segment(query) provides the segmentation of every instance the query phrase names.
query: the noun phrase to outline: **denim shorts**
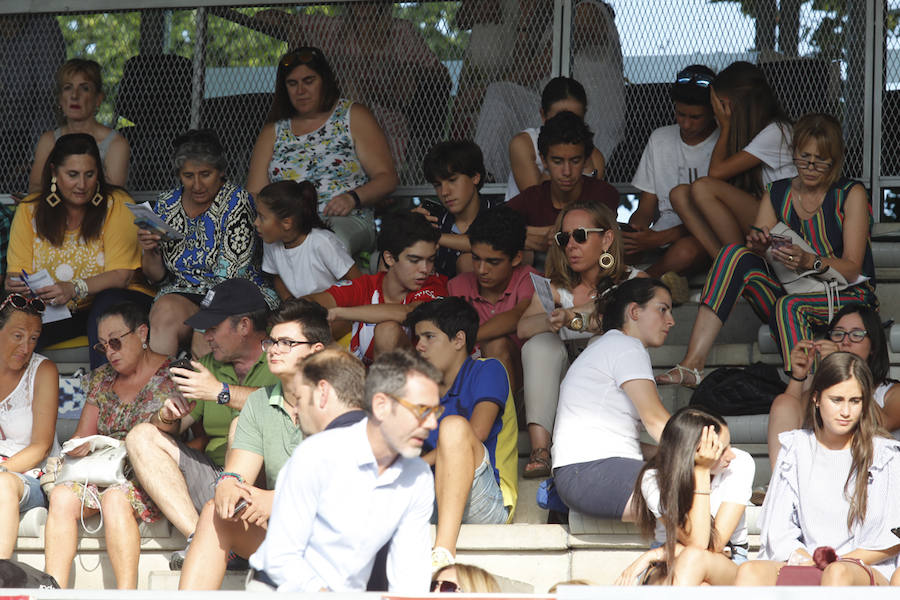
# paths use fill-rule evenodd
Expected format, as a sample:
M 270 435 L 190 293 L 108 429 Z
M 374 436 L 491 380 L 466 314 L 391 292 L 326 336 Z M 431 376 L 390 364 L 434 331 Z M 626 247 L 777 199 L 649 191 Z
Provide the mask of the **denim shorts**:
M 14 472 L 13 474 L 17 476 L 23 481 L 24 487 L 23 494 L 19 504 L 19 513 L 24 513 L 33 508 L 40 507 L 47 507 L 47 500 L 45 495 L 40 486 L 39 480 L 30 475 Z
M 507 522 L 509 515 L 509 508 L 505 506 L 500 486 L 494 476 L 494 471 L 489 459 L 488 449 L 484 447 L 484 458 L 474 473 L 472 485 L 464 510 L 462 520 L 462 524 L 503 524 Z M 436 523 L 438 515 L 436 500 L 431 523 Z

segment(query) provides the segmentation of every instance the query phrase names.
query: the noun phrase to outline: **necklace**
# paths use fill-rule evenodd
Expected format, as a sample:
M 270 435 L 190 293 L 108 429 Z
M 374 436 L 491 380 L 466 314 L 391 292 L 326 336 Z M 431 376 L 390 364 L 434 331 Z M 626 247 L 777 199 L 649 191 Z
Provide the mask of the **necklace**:
M 797 200 L 797 206 L 794 207 L 800 209 L 798 212 L 811 216 L 817 212 L 822 207 L 827 190 L 822 192 L 814 190 L 812 192 L 813 201 L 811 202 L 804 201 L 810 196 L 804 196 L 804 192 L 808 192 L 811 190 L 801 190 L 799 186 L 792 186 L 792 192 L 796 194 Z

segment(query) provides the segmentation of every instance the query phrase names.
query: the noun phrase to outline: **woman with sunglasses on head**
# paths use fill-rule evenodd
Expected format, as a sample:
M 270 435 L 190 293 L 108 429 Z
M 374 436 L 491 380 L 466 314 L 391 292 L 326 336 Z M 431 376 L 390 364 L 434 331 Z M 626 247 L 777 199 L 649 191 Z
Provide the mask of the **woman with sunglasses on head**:
M 148 421 L 161 410 L 167 398 L 182 398 L 168 373 L 171 359 L 150 349 L 148 345 L 149 323 L 146 309 L 133 303 L 123 303 L 108 308 L 99 318 L 97 351 L 106 353 L 109 362 L 92 371 L 86 379 L 87 397 L 73 439 L 98 434 L 124 440 L 126 435 L 135 425 Z M 71 567 L 75 557 L 80 519 L 101 512 L 107 549 L 118 589 L 135 589 L 137 585 L 140 544 L 139 521 L 152 522 L 159 518 L 160 512 L 135 481 L 98 490 L 96 485 L 67 482 L 56 484 L 49 495 L 49 511 L 46 530 L 47 534 L 45 549 L 46 569 L 63 588 L 68 586 Z M 78 457 L 87 455 L 90 448 L 85 444 L 69 452 L 68 456 Z
M 794 347 L 802 340 L 812 338 L 813 326 L 825 326 L 832 310 L 851 302 L 877 307 L 874 276 L 875 272 L 870 243 L 871 214 L 865 190 L 862 185 L 841 176 L 844 153 L 841 125 L 833 116 L 809 113 L 794 125 L 793 154 L 799 173 L 796 177 L 772 182 L 764 193 L 752 231 L 746 236 L 746 245 L 736 244 L 725 246 L 715 259 L 701 295 L 699 312 L 693 327 L 685 357 L 668 372 L 657 377 L 657 383 L 695 387 L 702 379 L 701 371 L 718 334 L 739 296 L 743 296 L 761 319 L 769 324 L 773 336 L 781 349 L 785 372 L 791 373 Z M 815 271 L 822 273 L 833 267 L 852 285 L 829 296 L 822 287 L 822 293 L 789 294 L 766 262 L 765 255 L 799 274 Z M 769 231 L 779 223 L 786 225 L 818 253 L 806 251 L 786 238 L 774 238 Z
M 714 260 L 724 246 L 740 243 L 752 224 L 768 183 L 798 174 L 791 160 L 791 124 L 760 68 L 748 62 L 738 61 L 728 66 L 714 78 L 710 91 L 710 98 L 720 134 L 712 152 L 707 176 L 697 179 L 691 184 L 690 194 L 673 197 L 673 206 L 686 227 Z
M 160 286 L 150 314 L 152 333 L 151 345 L 155 352 L 175 356 L 180 348 L 191 344 L 194 331 L 184 321 L 200 310 L 200 304 L 207 292 L 226 279 L 243 278 L 251 281 L 259 287 L 271 309 L 277 305 L 277 295 L 268 286 L 261 269 L 262 247 L 254 225 L 257 214 L 254 201 L 247 191 L 226 180 L 226 163 L 222 146 L 215 131 L 208 130 L 191 130 L 176 138 L 174 145 L 174 165 L 181 185 L 162 194 L 154 206 L 154 212 L 181 235 L 180 239 L 165 238 L 157 232 L 142 228 L 137 232 L 142 251 L 142 268 L 145 275 Z M 194 356 L 207 354 L 206 343 L 199 334 L 193 338 Z
M 97 317 L 105 308 L 124 301 L 132 301 L 150 307 L 152 293 L 139 274 L 141 260 L 134 217 L 125 205 L 133 201 L 125 191 L 106 181 L 96 141 L 87 133 L 73 133 L 59 137 L 45 164 L 41 192 L 26 197 L 16 211 L 11 228 L 5 289 L 24 295 L 36 294 L 49 306 L 68 306 L 72 317 L 45 324 L 38 345 L 39 349 L 54 343 L 87 334 L 91 348 L 97 343 Z M 26 277 L 44 269 L 56 283 L 32 291 Z M 90 366 L 95 368 L 107 360 L 103 354 L 90 350 Z
M 878 408 L 873 398 L 875 383 L 865 361 L 856 354 L 835 351 L 823 361 L 813 379 L 803 428 L 782 433 L 780 437 L 781 447 L 760 517 L 760 549 L 756 560 L 745 562 L 738 569 L 735 585 L 767 586 L 775 584 L 785 565 L 812 565 L 815 552 L 817 566 L 821 569 L 821 585 L 842 586 L 862 586 L 885 585 L 898 564 L 898 539 L 890 530 L 900 522 L 900 507 L 895 494 L 900 485 L 900 444 L 881 427 Z M 831 547 L 839 559 L 829 562 L 817 548 Z
M 632 491 L 643 464 L 643 455 L 639 435 L 642 426 L 657 442 L 670 415 L 661 401 L 654 381 L 649 349 L 661 347 L 674 323 L 671 295 L 667 287 L 657 279 L 633 278 L 597 298 L 597 313 L 602 315 L 603 334 L 580 354 L 568 370 L 559 390 L 559 403 L 553 435 L 553 479 L 560 497 L 568 507 L 583 514 L 604 518 L 633 520 Z
M 621 236 L 615 216 L 609 208 L 598 203 L 574 205 L 563 209 L 557 217 L 555 243 L 550 245 L 546 264 L 553 300 L 557 308 L 548 314 L 536 293 L 517 325 L 517 336 L 526 341 L 522 348 L 526 415 L 532 452 L 523 474 L 527 478 L 547 477 L 550 473 L 550 442 L 556 413 L 560 383 L 572 359 L 601 328 L 594 310 L 596 295 L 625 280 L 647 275 L 624 264 L 621 246 Z
M 34 352 L 41 330 L 41 315 L 44 309 L 42 300 L 11 293 L 0 303 L 0 404 L 0 501 L 0 559 L 12 559 L 18 532 L 19 515 L 35 507 L 46 506 L 46 499 L 38 481 L 38 475 L 47 457 L 60 453 L 55 434 L 58 405 L 58 370 L 53 362 Z
M 334 72 L 320 50 L 313 47 L 301 47 L 284 55 L 278 63 L 274 98 L 266 123 L 256 142 L 251 159 L 247 188 L 255 196 L 268 183 L 287 179 L 313 182 L 317 188 L 320 212 L 352 255 L 373 247 L 375 242 L 374 208 L 396 188 L 398 179 L 389 146 L 380 126 L 366 107 L 342 97 Z
M 768 425 L 768 445 L 770 461 L 774 470 L 780 447 L 779 437 L 781 433 L 801 427 L 809 394 L 809 375 L 815 362 L 823 360 L 833 352 L 840 351 L 853 353 L 866 361 L 875 382 L 874 399 L 881 410 L 882 424 L 889 432 L 900 428 L 900 385 L 889 377 L 890 358 L 887 340 L 879 313 L 872 307 L 852 302 L 837 312 L 829 325 L 825 340 L 800 340 L 792 351 L 792 365 L 791 378 L 785 391 L 776 397 L 770 410 Z
M 431 593 L 455 593 L 478 594 L 498 594 L 502 592 L 501 588 L 492 574 L 477 566 L 456 563 L 439 569 L 433 576 L 430 587 Z

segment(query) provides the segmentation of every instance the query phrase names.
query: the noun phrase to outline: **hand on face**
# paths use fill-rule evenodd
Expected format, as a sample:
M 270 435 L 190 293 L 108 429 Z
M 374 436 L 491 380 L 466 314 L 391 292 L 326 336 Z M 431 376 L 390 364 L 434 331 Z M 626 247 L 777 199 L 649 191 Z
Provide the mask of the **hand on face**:
M 699 445 L 695 453 L 695 468 L 708 471 L 715 465 L 725 450 L 725 446 L 721 440 L 719 435 L 716 431 L 714 426 L 710 425 L 703 428 L 700 439 Z

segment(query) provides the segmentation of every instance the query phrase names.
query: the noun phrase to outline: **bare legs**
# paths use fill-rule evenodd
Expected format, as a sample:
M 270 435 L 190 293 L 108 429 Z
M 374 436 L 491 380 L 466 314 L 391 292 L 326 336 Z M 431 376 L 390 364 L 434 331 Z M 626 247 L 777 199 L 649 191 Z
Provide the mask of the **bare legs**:
M 408 348 L 412 345 L 409 335 L 400 323 L 395 321 L 384 321 L 376 325 L 373 340 L 373 353 L 376 358 L 382 354 L 388 352 L 401 348 Z
M 104 521 L 104 528 L 107 550 L 116 580 L 118 589 L 137 589 L 140 546 L 139 530 L 134 512 L 123 489 L 108 489 L 100 495 Z M 54 577 L 63 588 L 68 587 L 71 567 L 75 557 L 81 513 L 81 501 L 68 487 L 60 485 L 54 488 L 50 496 L 50 507 L 45 533 L 45 571 Z M 96 514 L 98 510 L 85 508 L 84 517 Z
M 514 393 L 519 389 L 522 380 L 521 371 L 521 357 L 519 348 L 512 340 L 509 336 L 503 336 L 488 341 L 481 344 L 482 355 L 487 358 L 494 358 L 500 361 L 503 365 L 509 378 L 511 391 Z
M 24 492 L 24 483 L 16 474 L 6 472 L 0 474 L 0 559 L 10 559 L 14 551 L 18 535 L 19 517 L 19 502 Z
M 731 559 L 720 553 L 693 547 L 688 547 L 683 549 L 676 559 L 674 565 L 673 585 L 686 586 L 694 586 L 706 583 L 712 585 L 733 585 L 739 567 Z
M 860 565 L 850 562 L 835 562 L 830 564 L 824 569 L 821 582 L 822 586 L 870 586 L 869 573 Z M 773 561 L 749 561 L 739 566 L 734 584 L 744 586 L 770 586 L 775 585 L 779 569 L 786 563 Z M 876 585 L 887 585 L 888 581 L 881 573 L 876 570 L 872 569 Z M 892 580 L 897 579 L 896 574 Z
M 145 490 L 172 524 L 186 537 L 194 532 L 199 517 L 190 497 L 185 479 L 179 468 L 180 451 L 174 441 L 151 424 L 143 423 L 133 428 L 126 438 L 127 451 L 136 475 Z
M 179 347 L 187 346 L 191 342 L 193 329 L 183 323 L 186 319 L 199 311 L 199 306 L 187 298 L 178 294 L 173 293 L 164 295 L 154 302 L 150 312 L 150 324 L 152 332 L 149 343 L 152 350 L 167 356 L 177 355 Z
M 435 484 L 438 518 L 434 546 L 446 548 L 455 556 L 457 540 L 462 522 L 465 506 L 471 490 L 475 471 L 484 459 L 484 445 L 474 434 L 469 422 L 463 417 L 452 415 L 444 418 L 440 423 L 435 470 Z
M 687 228 L 705 250 L 710 257 L 715 257 L 723 246 L 736 243 L 742 243 L 745 235 L 756 216 L 759 203 L 759 199 L 723 181 L 709 177 L 703 177 L 693 182 L 690 187 L 690 194 L 674 194 L 670 196 L 673 206 Z

